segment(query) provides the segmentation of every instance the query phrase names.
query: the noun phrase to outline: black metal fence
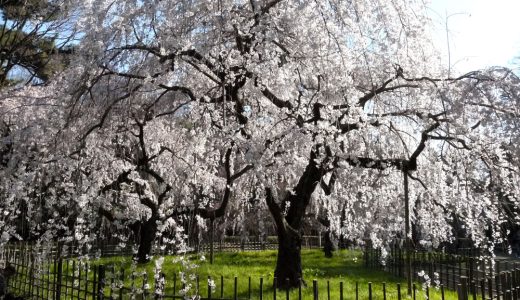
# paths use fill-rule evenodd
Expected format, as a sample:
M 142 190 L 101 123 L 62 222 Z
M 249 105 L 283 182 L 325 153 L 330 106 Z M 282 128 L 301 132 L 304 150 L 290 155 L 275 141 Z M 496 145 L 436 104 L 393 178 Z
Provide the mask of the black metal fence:
M 45 253 L 54 257 L 58 255 L 58 250 L 60 256 L 64 258 L 69 258 L 88 255 L 90 257 L 132 256 L 137 250 L 137 245 L 128 244 L 120 245 L 112 243 L 105 243 L 101 241 L 100 243 L 86 246 L 72 243 L 65 244 L 58 246 L 57 242 L 43 247 L 39 247 L 40 250 L 45 248 Z M 214 252 L 230 252 L 251 251 L 274 250 L 278 248 L 277 238 L 273 236 L 269 236 L 263 239 L 256 237 L 230 236 L 217 240 L 213 244 Z M 322 248 L 321 236 L 302 236 L 302 248 L 311 249 Z M 29 251 L 34 245 L 28 243 L 21 242 L 17 243 L 11 243 L 4 246 L 5 250 L 16 251 Z M 190 246 L 192 252 L 209 252 L 211 246 L 209 242 L 205 241 Z M 153 248 L 152 253 L 158 255 L 166 255 L 174 253 L 174 250 L 167 246 L 160 248 Z
M 312 290 L 311 296 L 305 298 L 310 299 L 331 299 L 332 292 L 341 299 L 364 299 L 389 298 L 386 284 L 374 285 L 361 285 L 357 283 L 353 286 L 348 287 L 341 281 L 338 286 L 333 286 L 328 282 L 319 282 L 314 280 L 311 287 L 300 287 L 295 290 L 278 290 L 276 284 L 276 278 L 240 278 L 236 277 L 229 279 L 223 277 L 203 278 L 187 276 L 189 282 L 183 280 L 177 272 L 153 274 L 138 272 L 127 265 L 105 264 L 100 261 L 95 262 L 81 259 L 64 257 L 54 251 L 54 247 L 39 247 L 21 244 L 16 247 L 6 247 L 0 254 L 0 259 L 5 262 L 9 262 L 16 269 L 16 273 L 9 281 L 9 288 L 10 292 L 28 299 L 138 299 L 185 299 L 186 295 L 195 296 L 196 299 L 234 300 L 257 299 L 305 299 L 302 289 Z M 402 299 L 401 286 L 397 284 L 396 299 Z M 414 300 L 417 291 L 414 286 Z M 243 288 L 238 289 L 239 281 Z
M 215 251 L 222 252 L 230 252 L 251 251 L 274 250 L 278 249 L 277 237 L 268 237 L 264 240 L 255 237 L 251 238 L 229 237 L 215 242 L 213 246 Z M 321 248 L 322 246 L 321 236 L 302 236 L 302 248 L 311 249 Z M 208 252 L 212 244 L 205 242 L 193 247 L 197 250 L 203 252 Z
M 401 287 L 398 283 L 392 293 L 387 293 L 387 284 L 361 284 L 357 283 L 348 285 L 343 282 L 336 283 L 312 281 L 312 285 L 291 290 L 278 290 L 276 284 L 276 278 L 246 278 L 240 277 L 230 278 L 218 277 L 200 278 L 196 275 L 188 276 L 183 280 L 178 272 L 170 271 L 169 273 L 143 272 L 123 264 L 105 263 L 101 260 L 88 260 L 70 256 L 70 252 L 59 253 L 54 245 L 46 247 L 22 244 L 7 246 L 0 253 L 0 262 L 9 263 L 16 268 L 16 273 L 9 281 L 9 291 L 14 294 L 29 299 L 143 299 L 185 299 L 186 295 L 195 295 L 196 299 L 234 300 L 257 299 L 331 299 L 331 295 L 336 299 L 403 299 L 405 295 L 401 291 Z M 414 285 L 413 300 L 420 293 Z M 64 249 L 71 251 L 70 247 Z
M 4 248 L 0 255 L 0 261 L 12 264 L 16 270 L 16 275 L 9 279 L 10 292 L 31 299 L 184 299 L 186 289 L 189 295 L 197 295 L 198 299 L 213 299 L 218 300 L 243 299 L 331 299 L 331 294 L 340 299 L 402 299 L 405 295 L 399 284 L 395 286 L 396 293 L 388 293 L 386 283 L 348 286 L 342 282 L 333 286 L 328 282 L 313 281 L 311 286 L 303 288 L 306 292 L 302 294 L 302 288 L 291 291 L 281 291 L 276 288 L 276 278 L 227 278 L 222 277 L 202 278 L 194 275 L 188 281 L 181 279 L 179 273 L 171 271 L 168 273 L 138 272 L 127 265 L 118 265 L 111 263 L 103 263 L 103 260 L 91 261 L 69 256 L 56 251 L 54 246 L 42 247 L 21 244 Z M 444 299 L 444 289 L 452 289 L 458 291 L 458 299 L 520 299 L 520 264 L 499 259 L 483 258 L 434 252 L 412 252 L 411 257 L 413 274 L 415 282 L 423 282 L 427 274 L 433 285 L 437 285 L 442 292 L 439 299 Z M 403 276 L 406 253 L 397 247 L 390 251 L 384 265 L 380 250 L 368 249 L 363 256 L 366 267 L 383 269 L 399 276 Z M 417 290 L 414 284 L 411 297 L 416 300 Z M 426 295 L 430 295 L 427 288 Z
M 476 299 L 520 299 L 520 260 L 480 256 L 480 251 L 474 249 L 454 254 L 433 251 L 429 252 L 425 251 L 411 250 L 410 255 L 412 280 L 420 282 L 430 280 L 432 284 L 442 286 L 456 291 L 460 294 L 458 299 L 465 299 L 469 295 Z M 384 270 L 400 277 L 406 277 L 406 260 L 408 252 L 395 245 L 384 258 L 380 249 L 367 248 L 364 252 L 364 266 Z

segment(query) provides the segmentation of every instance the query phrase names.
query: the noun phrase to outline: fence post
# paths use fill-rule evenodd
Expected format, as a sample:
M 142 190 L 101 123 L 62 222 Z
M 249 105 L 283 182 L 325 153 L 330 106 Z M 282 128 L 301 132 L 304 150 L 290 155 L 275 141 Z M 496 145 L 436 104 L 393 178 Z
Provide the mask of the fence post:
M 500 260 L 496 260 L 496 264 L 495 273 L 496 274 L 495 279 L 495 285 L 497 293 L 497 299 L 500 299 L 501 291 L 500 287 L 501 281 L 500 283 L 501 275 Z
M 286 300 L 289 300 L 290 283 L 290 279 L 288 278 L 286 278 L 286 292 L 285 290 L 286 294 Z
M 32 244 L 28 246 L 28 258 L 29 262 L 28 266 L 29 270 L 28 274 L 29 276 L 29 295 L 33 296 L 34 292 L 35 280 L 35 265 L 34 250 Z M 39 291 L 37 285 L 36 296 L 37 296 Z
M 91 270 L 93 271 L 92 288 L 91 293 L 92 291 L 92 300 L 95 300 L 97 297 L 97 269 L 95 266 L 91 266 Z M 86 283 L 86 286 L 88 286 L 88 280 Z
M 213 264 L 214 260 L 214 219 L 212 218 L 210 218 L 210 264 Z
M 237 283 L 238 278 L 235 275 L 234 280 L 234 290 L 233 299 L 236 300 L 238 299 L 237 292 L 237 285 L 238 281 Z
M 460 279 L 461 284 L 459 296 L 459 300 L 468 300 L 468 277 L 464 276 L 461 276 Z
M 484 279 L 481 279 L 480 283 L 480 287 L 482 300 L 485 300 L 486 292 L 485 286 L 485 282 Z
M 488 295 L 491 300 L 493 297 L 493 277 L 490 277 L 493 275 L 490 271 L 491 276 L 490 276 L 487 281 L 488 285 Z
M 401 246 L 399 246 L 398 253 L 398 266 L 399 270 L 398 271 L 399 277 L 403 277 L 404 276 L 403 267 L 404 263 L 403 259 L 403 255 Z
M 318 291 L 317 280 L 313 280 L 313 300 L 318 300 Z
M 471 292 L 472 298 L 473 300 L 477 300 L 477 286 L 475 282 L 473 280 L 471 283 Z
M 506 298 L 507 286 L 507 276 L 506 272 L 502 272 L 500 275 L 500 279 L 502 292 L 503 298 L 501 299 L 508 299 Z
M 98 294 L 97 298 L 101 300 L 104 299 L 104 295 L 105 279 L 105 266 L 103 265 L 99 265 L 98 268 L 98 275 L 97 294 Z
M 62 276 L 62 264 L 63 262 L 61 256 L 59 259 L 58 257 L 57 268 L 57 275 L 56 279 L 54 283 L 55 285 L 54 289 L 55 293 L 54 298 L 55 300 L 59 300 L 61 298 L 61 294 Z
M 260 278 L 259 291 L 259 300 L 263 300 L 263 277 Z M 221 298 L 223 298 L 222 296 Z
M 520 299 L 520 268 L 519 270 L 518 265 L 517 263 L 515 270 L 515 275 L 516 273 L 515 280 L 515 289 L 518 296 Z

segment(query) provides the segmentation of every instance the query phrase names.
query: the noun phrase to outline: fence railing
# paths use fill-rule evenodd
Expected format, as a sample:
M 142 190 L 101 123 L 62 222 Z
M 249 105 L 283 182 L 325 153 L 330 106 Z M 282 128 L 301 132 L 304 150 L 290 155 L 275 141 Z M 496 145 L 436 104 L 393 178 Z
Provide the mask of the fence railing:
M 181 279 L 180 273 L 173 271 L 158 274 L 139 271 L 123 264 L 105 263 L 101 260 L 92 261 L 60 256 L 53 252 L 53 247 L 39 247 L 23 245 L 19 247 L 6 247 L 0 254 L 0 260 L 11 264 L 16 269 L 16 273 L 9 281 L 9 291 L 26 299 L 140 299 L 185 299 L 186 295 L 194 296 L 198 299 L 233 300 L 258 299 L 329 299 L 402 299 L 406 298 L 401 289 L 401 285 L 396 284 L 392 288 L 392 292 L 387 291 L 391 286 L 384 283 L 376 284 L 369 284 L 336 282 L 332 284 L 328 281 L 311 281 L 308 286 L 301 286 L 292 290 L 279 290 L 276 285 L 277 279 L 272 277 L 264 278 L 239 277 L 227 278 L 221 276 L 204 278 L 187 276 L 188 282 Z M 422 291 L 414 286 L 413 299 Z
M 478 295 L 479 299 L 520 299 L 520 260 L 514 261 L 494 257 L 474 256 L 468 255 L 476 251 L 460 252 L 464 254 L 451 254 L 439 252 L 431 252 L 411 250 L 410 255 L 412 280 L 420 282 L 428 280 L 435 284 L 457 291 L 461 300 L 470 295 L 476 300 Z M 380 249 L 365 248 L 364 255 L 364 266 L 384 270 L 400 277 L 406 277 L 406 266 L 407 251 L 395 245 L 384 258 Z
M 132 256 L 137 250 L 137 245 L 127 244 L 123 246 L 116 244 L 110 244 L 102 243 L 91 245 L 87 248 L 83 246 L 75 244 L 65 244 L 58 247 L 58 243 L 53 243 L 45 246 L 45 252 L 50 255 L 65 257 L 77 257 L 81 255 L 87 255 L 93 257 Z M 271 236 L 261 241 L 258 237 L 249 237 L 243 238 L 234 236 L 230 236 L 215 241 L 213 245 L 214 251 L 219 252 L 261 251 L 264 250 L 276 250 L 278 247 L 277 238 Z M 321 248 L 322 244 L 319 236 L 302 236 L 302 248 L 310 249 Z M 11 243 L 4 246 L 4 248 L 13 251 L 28 251 L 36 246 L 29 243 L 20 242 L 18 243 Z M 211 246 L 209 242 L 204 241 L 191 246 L 193 252 L 209 252 Z M 172 254 L 174 251 L 168 247 L 163 248 L 156 248 L 152 249 L 153 254 L 162 255 Z
M 195 296 L 196 299 L 234 300 L 257 299 L 305 299 L 304 291 L 311 295 L 306 299 L 331 299 L 331 292 L 339 292 L 339 299 L 372 299 L 379 295 L 387 298 L 386 284 L 382 284 L 378 290 L 372 283 L 362 286 L 357 283 L 352 286 L 348 286 L 341 281 L 337 287 L 332 287 L 328 281 L 325 283 L 314 280 L 308 287 L 300 286 L 292 291 L 276 289 L 276 278 L 241 278 L 235 277 L 231 279 L 222 276 L 213 278 L 209 277 L 201 279 L 197 275 L 188 283 L 182 280 L 178 273 L 167 274 L 161 273 L 152 275 L 147 273 L 129 269 L 123 265 L 95 263 L 74 258 L 55 257 L 50 250 L 33 247 L 26 247 L 21 249 L 6 248 L 1 256 L 3 260 L 15 267 L 16 273 L 9 281 L 9 288 L 10 292 L 28 299 L 144 299 L 185 299 L 186 295 Z M 398 283 L 397 284 L 397 299 L 405 298 Z M 243 284 L 239 289 L 239 282 Z M 243 282 L 247 282 L 245 289 Z
M 363 285 L 357 282 L 349 286 L 342 281 L 336 286 L 332 286 L 329 281 L 324 282 L 312 281 L 312 285 L 298 287 L 292 290 L 283 290 L 277 289 L 277 278 L 232 278 L 216 277 L 200 278 L 196 276 L 192 281 L 193 286 L 187 292 L 183 292 L 187 286 L 176 272 L 169 274 L 160 273 L 159 276 L 152 276 L 147 273 L 130 272 L 122 267 L 113 264 L 103 265 L 62 258 L 39 265 L 31 263 L 29 256 L 14 260 L 18 272 L 16 276 L 10 279 L 9 286 L 12 292 L 27 299 L 76 299 L 80 300 L 113 299 L 185 299 L 188 295 L 190 299 L 207 300 L 218 300 L 283 299 L 314 299 L 341 299 L 408 299 L 400 284 L 395 284 L 395 292 L 390 294 L 386 288 L 390 287 L 386 283 L 374 284 L 370 282 Z M 419 299 L 420 290 L 414 285 L 411 299 Z M 422 299 L 429 298 L 429 289 L 427 288 Z M 243 284 L 239 290 L 239 282 Z
M 374 284 L 370 283 L 362 285 L 357 283 L 348 286 L 342 282 L 333 286 L 328 282 L 313 281 L 311 286 L 298 288 L 291 291 L 281 291 L 276 288 L 276 278 L 228 278 L 220 277 L 200 278 L 194 274 L 190 282 L 183 281 L 178 272 L 160 273 L 149 273 L 139 272 L 126 266 L 79 259 L 66 257 L 54 252 L 53 247 L 38 247 L 27 245 L 20 245 L 16 247 L 6 247 L 0 254 L 0 261 L 9 263 L 15 267 L 16 275 L 9 279 L 9 288 L 11 292 L 29 299 L 181 299 L 186 295 L 182 291 L 189 290 L 187 295 L 198 295 L 198 299 L 228 300 L 233 299 L 331 299 L 331 293 L 334 299 L 403 299 L 406 293 L 401 291 L 401 285 L 397 284 L 393 287 L 394 293 L 388 293 L 386 283 Z M 458 291 L 458 299 L 520 299 L 520 265 L 495 259 L 483 259 L 440 253 L 413 252 L 411 257 L 414 280 L 423 283 L 426 274 L 442 292 L 438 299 L 444 299 L 444 289 L 452 289 Z M 399 249 L 393 249 L 387 259 L 385 264 L 381 264 L 382 259 L 380 250 L 367 249 L 364 259 L 366 267 L 381 268 L 400 276 L 404 275 L 405 252 Z M 415 300 L 418 292 L 424 292 L 429 299 L 429 288 L 418 290 L 414 284 L 411 297 Z M 418 276 L 421 271 L 423 276 Z

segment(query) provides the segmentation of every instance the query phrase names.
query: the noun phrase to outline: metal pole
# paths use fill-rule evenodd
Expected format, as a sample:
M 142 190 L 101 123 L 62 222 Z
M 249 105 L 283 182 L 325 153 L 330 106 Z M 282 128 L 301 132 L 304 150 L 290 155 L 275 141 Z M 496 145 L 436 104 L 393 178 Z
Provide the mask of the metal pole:
M 210 220 L 210 264 L 213 264 L 214 260 L 214 220 L 212 217 Z
M 408 291 L 408 295 L 411 295 L 412 291 L 412 282 L 411 261 L 411 255 L 410 251 L 411 245 L 409 234 L 410 236 L 410 219 L 409 198 L 408 175 L 407 171 L 403 171 L 404 194 L 405 206 L 405 238 L 406 260 L 407 286 Z

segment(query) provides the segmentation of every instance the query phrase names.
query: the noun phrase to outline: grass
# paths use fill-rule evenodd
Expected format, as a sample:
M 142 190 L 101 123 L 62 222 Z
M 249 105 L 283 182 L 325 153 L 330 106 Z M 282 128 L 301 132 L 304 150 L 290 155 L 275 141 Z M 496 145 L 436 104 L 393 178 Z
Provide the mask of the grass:
M 340 282 L 343 282 L 343 291 L 344 299 L 355 299 L 357 282 L 359 299 L 369 299 L 368 285 L 371 281 L 373 299 L 383 299 L 383 282 L 385 282 L 387 299 L 397 299 L 397 284 L 400 283 L 402 296 L 406 299 L 406 283 L 402 278 L 398 278 L 384 272 L 365 268 L 362 262 L 362 255 L 361 251 L 347 250 L 337 251 L 332 259 L 326 259 L 321 250 L 302 250 L 303 274 L 307 286 L 302 288 L 302 299 L 313 299 L 313 279 L 318 281 L 319 299 L 328 299 L 328 293 L 327 284 L 330 288 L 330 299 L 340 299 Z M 197 273 L 199 280 L 199 294 L 206 298 L 208 294 L 207 277 L 211 276 L 216 285 L 212 292 L 212 297 L 216 298 L 222 295 L 226 298 L 233 299 L 235 276 L 237 280 L 237 298 L 247 299 L 251 293 L 251 299 L 258 299 L 260 292 L 260 278 L 263 278 L 263 299 L 274 299 L 274 292 L 272 287 L 276 257 L 276 251 L 259 251 L 236 253 L 219 253 L 215 255 L 214 263 L 210 264 L 208 260 L 202 261 L 200 255 L 189 255 L 187 260 L 199 266 L 186 273 L 192 275 L 190 294 L 195 294 L 197 281 L 194 277 Z M 125 270 L 127 276 L 133 269 L 135 277 L 125 276 L 124 287 L 134 286 L 138 293 L 146 280 L 150 286 L 148 293 L 153 293 L 153 275 L 146 277 L 142 273 L 154 274 L 154 261 L 144 265 L 132 265 L 131 259 L 122 257 L 102 258 L 95 264 L 106 264 L 115 263 Z M 181 287 L 179 273 L 181 269 L 179 262 L 174 262 L 175 257 L 166 257 L 162 266 L 162 271 L 166 276 L 165 295 L 178 295 Z M 441 299 L 441 292 L 433 288 L 430 292 L 430 299 Z M 421 289 L 421 285 L 417 283 L 417 299 L 426 299 L 425 292 Z M 445 290 L 445 299 L 457 299 L 455 292 Z M 289 299 L 298 299 L 298 288 L 290 291 Z M 286 291 L 276 291 L 278 299 L 285 299 Z M 107 287 L 111 285 L 112 279 L 107 275 Z M 110 293 L 108 287 L 104 294 Z M 114 289 L 113 293 L 117 294 L 118 290 Z M 224 286 L 220 283 L 223 278 Z

